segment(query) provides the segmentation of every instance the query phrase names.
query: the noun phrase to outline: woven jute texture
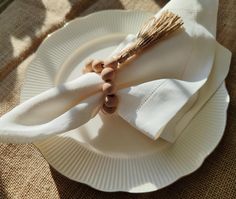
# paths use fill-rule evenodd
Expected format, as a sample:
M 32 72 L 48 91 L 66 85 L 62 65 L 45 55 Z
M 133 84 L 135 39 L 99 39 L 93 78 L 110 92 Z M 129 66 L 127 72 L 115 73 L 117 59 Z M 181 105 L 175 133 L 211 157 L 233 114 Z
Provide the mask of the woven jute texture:
M 232 0 L 221 0 L 220 3 L 218 21 L 217 40 L 233 52 L 233 57 L 229 74 L 226 80 L 227 87 L 231 98 L 228 114 L 227 126 L 222 140 L 219 145 L 212 154 L 208 157 L 200 168 L 195 172 L 181 179 L 169 186 L 158 191 L 142 194 L 132 194 L 119 192 L 115 193 L 109 193 L 101 192 L 80 183 L 74 182 L 63 176 L 50 167 L 38 150 L 32 145 L 26 145 L 0 144 L 0 199 L 6 199 L 10 198 L 15 199 L 21 198 L 22 199 L 88 199 L 92 198 L 101 199 L 120 199 L 135 198 L 139 199 L 150 198 L 177 199 L 184 198 L 188 199 L 219 198 L 225 199 L 236 198 L 236 53 L 236 1 Z M 164 5 L 168 1 L 152 0 L 46 0 L 14 0 L 0 15 L 0 116 L 10 110 L 19 103 L 19 95 L 25 72 L 30 62 L 34 57 L 34 52 L 47 34 L 62 26 L 67 21 L 71 20 L 75 17 L 85 15 L 99 10 L 108 9 L 136 9 L 154 12 Z

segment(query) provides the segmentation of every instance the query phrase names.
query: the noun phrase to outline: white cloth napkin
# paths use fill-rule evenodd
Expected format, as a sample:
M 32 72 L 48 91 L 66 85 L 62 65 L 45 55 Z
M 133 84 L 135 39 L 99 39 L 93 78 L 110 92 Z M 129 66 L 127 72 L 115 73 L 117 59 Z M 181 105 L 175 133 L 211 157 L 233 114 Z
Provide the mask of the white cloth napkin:
M 184 30 L 177 33 L 148 50 L 128 66 L 117 72 L 116 83 L 118 87 L 119 104 L 117 113 L 131 125 L 138 130 L 153 139 L 162 138 L 170 142 L 174 142 L 182 131 L 202 106 L 216 90 L 224 80 L 228 71 L 231 53 L 217 43 L 215 39 L 218 4 L 218 0 L 172 0 L 159 12 L 154 16 L 158 17 L 163 10 L 169 10 L 181 16 L 184 22 Z M 77 128 L 87 122 L 99 112 L 103 99 L 101 89 L 103 81 L 98 74 L 90 73 L 81 76 L 73 81 L 65 83 L 40 94 L 21 104 L 5 115 L 0 120 L 0 142 L 20 143 L 33 142 L 39 140 L 45 139 L 53 135 L 63 133 L 73 129 Z M 135 39 L 135 35 L 129 35 L 117 48 L 112 54 L 115 54 L 128 45 Z

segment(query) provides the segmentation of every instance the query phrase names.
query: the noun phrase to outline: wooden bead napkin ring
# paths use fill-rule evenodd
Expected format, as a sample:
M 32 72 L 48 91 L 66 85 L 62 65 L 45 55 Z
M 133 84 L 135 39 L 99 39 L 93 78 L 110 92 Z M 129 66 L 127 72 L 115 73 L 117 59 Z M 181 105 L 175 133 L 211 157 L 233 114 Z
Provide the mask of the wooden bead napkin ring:
M 159 18 L 154 17 L 149 20 L 140 30 L 135 41 L 128 47 L 122 50 L 117 56 L 106 61 L 91 59 L 87 61 L 83 69 L 83 73 L 94 72 L 99 73 L 104 81 L 102 88 L 105 97 L 104 102 L 101 110 L 105 113 L 111 114 L 115 112 L 118 105 L 118 98 L 115 93 L 116 89 L 114 80 L 116 71 L 121 69 L 122 64 L 132 57 L 133 59 L 137 55 L 141 53 L 146 49 L 151 46 L 155 44 L 162 39 L 167 37 L 169 34 L 174 32 L 182 27 L 183 23 L 182 19 L 177 15 L 169 11 L 165 11 L 161 13 Z
M 105 98 L 104 97 L 104 102 L 102 107 L 102 111 L 105 113 L 111 114 L 115 112 L 118 105 L 118 98 L 115 93 L 115 81 L 114 83 L 115 73 L 116 71 L 118 66 L 118 62 L 112 60 L 105 62 L 101 60 L 93 59 L 95 60 L 89 60 L 87 61 L 83 70 L 83 72 L 87 73 L 88 72 L 93 72 L 100 73 L 101 77 L 104 81 L 104 83 L 102 87 L 102 91 L 103 91 Z

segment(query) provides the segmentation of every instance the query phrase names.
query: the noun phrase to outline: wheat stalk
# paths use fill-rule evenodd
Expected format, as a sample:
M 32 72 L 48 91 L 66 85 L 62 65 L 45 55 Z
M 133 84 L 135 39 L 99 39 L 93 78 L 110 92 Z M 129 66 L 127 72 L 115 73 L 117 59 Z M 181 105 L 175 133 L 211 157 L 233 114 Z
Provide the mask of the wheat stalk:
M 146 23 L 144 25 L 140 30 L 135 41 L 132 45 L 125 49 L 117 56 L 115 58 L 120 64 L 124 62 L 131 57 L 141 52 L 147 48 L 155 44 L 169 35 L 182 27 L 183 23 L 182 19 L 177 15 L 169 11 L 164 11 L 160 16 L 159 18 L 154 17 L 152 18 Z

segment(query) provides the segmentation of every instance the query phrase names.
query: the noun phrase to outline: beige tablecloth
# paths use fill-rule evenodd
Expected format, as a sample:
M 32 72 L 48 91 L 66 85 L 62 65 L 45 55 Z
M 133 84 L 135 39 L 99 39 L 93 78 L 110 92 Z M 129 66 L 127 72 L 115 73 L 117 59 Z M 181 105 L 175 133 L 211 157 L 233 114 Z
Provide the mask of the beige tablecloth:
M 71 181 L 51 168 L 33 145 L 10 145 L 0 144 L 0 199 L 5 198 L 43 199 L 72 198 L 87 199 L 94 198 L 98 199 L 127 198 L 163 198 L 167 199 L 190 198 L 226 198 L 224 199 L 236 198 L 236 53 L 236 1 L 232 0 L 221 0 L 220 4 L 218 20 L 218 29 L 217 40 L 233 52 L 233 57 L 230 72 L 227 78 L 226 82 L 231 98 L 228 114 L 228 121 L 224 137 L 214 152 L 210 155 L 199 169 L 191 175 L 184 177 L 173 184 L 161 190 L 150 193 L 141 194 L 117 193 L 106 193 L 95 190 L 86 185 Z M 110 9 L 136 9 L 154 12 L 164 5 L 168 1 L 162 0 L 14 0 L 0 15 L 0 116 L 18 104 L 20 91 L 26 68 L 34 56 L 35 51 L 47 34 L 62 26 L 67 21 L 71 20 L 75 17 L 85 15 L 99 10 Z

